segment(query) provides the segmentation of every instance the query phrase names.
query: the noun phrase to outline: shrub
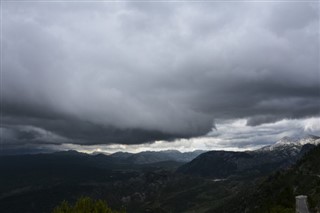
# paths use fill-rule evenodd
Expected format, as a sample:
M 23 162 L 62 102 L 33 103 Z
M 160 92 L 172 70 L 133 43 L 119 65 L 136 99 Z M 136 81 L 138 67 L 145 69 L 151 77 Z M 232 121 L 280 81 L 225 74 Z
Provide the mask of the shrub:
M 107 206 L 106 202 L 105 202 L 101 200 L 94 200 L 88 197 L 82 197 L 78 199 L 74 205 L 69 204 L 67 201 L 64 201 L 53 210 L 53 213 L 124 213 L 124 211 L 121 211 L 121 212 L 113 210 Z

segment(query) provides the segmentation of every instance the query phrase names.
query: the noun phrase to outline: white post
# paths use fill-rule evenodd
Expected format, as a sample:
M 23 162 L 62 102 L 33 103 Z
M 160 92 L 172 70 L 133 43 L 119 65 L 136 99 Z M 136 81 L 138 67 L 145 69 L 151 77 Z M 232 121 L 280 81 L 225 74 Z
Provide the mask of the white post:
M 296 196 L 296 213 L 309 213 L 307 201 L 307 196 L 305 195 L 298 195 L 300 196 Z

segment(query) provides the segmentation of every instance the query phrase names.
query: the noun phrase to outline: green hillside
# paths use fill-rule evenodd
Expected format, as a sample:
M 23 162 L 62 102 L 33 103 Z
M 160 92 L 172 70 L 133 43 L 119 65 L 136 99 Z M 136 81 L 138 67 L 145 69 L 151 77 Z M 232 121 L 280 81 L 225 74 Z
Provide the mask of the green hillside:
M 295 212 L 295 196 L 300 195 L 307 195 L 311 212 L 316 212 L 320 210 L 320 145 L 307 153 L 293 166 L 289 169 L 277 172 L 273 175 L 266 179 L 244 203 L 242 203 L 242 207 L 248 212 Z

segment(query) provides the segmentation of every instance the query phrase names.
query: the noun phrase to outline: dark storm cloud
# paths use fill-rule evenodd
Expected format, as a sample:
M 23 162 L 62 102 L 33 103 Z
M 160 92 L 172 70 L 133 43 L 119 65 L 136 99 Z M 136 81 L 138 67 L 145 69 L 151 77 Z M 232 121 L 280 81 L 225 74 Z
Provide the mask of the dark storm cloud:
M 21 118 L 18 120 L 15 118 L 4 117 L 3 122 L 9 124 L 9 128 L 11 137 L 8 137 L 8 142 L 12 143 L 16 141 L 20 141 L 24 143 L 32 143 L 36 142 L 49 143 L 47 142 L 58 144 L 66 142 L 81 144 L 86 144 L 90 141 L 95 144 L 103 144 L 107 141 L 112 141 L 113 143 L 134 144 L 162 139 L 165 140 L 172 140 L 178 137 L 181 138 L 192 137 L 193 135 L 186 133 L 182 135 L 165 133 L 159 131 L 155 131 L 139 129 L 122 129 L 109 126 L 103 126 L 92 123 L 79 120 L 74 120 L 70 119 L 66 120 L 52 120 L 32 118 L 31 119 Z M 39 126 L 43 129 L 31 128 L 35 126 Z M 59 137 L 60 135 L 66 138 Z M 202 132 L 204 135 L 206 132 Z M 54 136 L 52 131 L 54 131 Z
M 279 116 L 273 115 L 257 115 L 259 116 L 254 116 L 247 120 L 247 125 L 250 126 L 255 126 L 265 123 L 272 123 L 278 121 L 282 119 L 281 116 L 279 119 Z
M 89 3 L 82 2 L 60 3 L 4 2 L 3 6 L 2 23 L 2 49 L 3 55 L 1 75 L 2 126 L 10 125 L 11 132 L 6 141 L 42 142 L 90 144 L 116 143 L 133 144 L 148 142 L 156 140 L 169 140 L 204 135 L 213 128 L 213 118 L 226 119 L 248 118 L 247 125 L 253 126 L 286 118 L 298 118 L 319 116 L 320 96 L 319 55 L 319 10 L 316 4 L 306 3 L 184 3 L 105 3 L 101 2 Z M 25 131 L 25 127 L 37 129 Z

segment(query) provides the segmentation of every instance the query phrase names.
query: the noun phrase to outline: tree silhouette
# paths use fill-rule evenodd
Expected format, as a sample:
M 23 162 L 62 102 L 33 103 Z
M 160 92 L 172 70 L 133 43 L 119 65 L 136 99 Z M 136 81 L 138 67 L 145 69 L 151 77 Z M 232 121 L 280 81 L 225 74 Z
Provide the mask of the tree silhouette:
M 70 204 L 66 201 L 64 201 L 54 209 L 52 213 L 123 213 L 126 211 L 117 211 L 113 210 L 107 206 L 106 202 L 105 202 L 101 200 L 94 200 L 88 197 L 82 197 L 78 199 L 74 205 Z

